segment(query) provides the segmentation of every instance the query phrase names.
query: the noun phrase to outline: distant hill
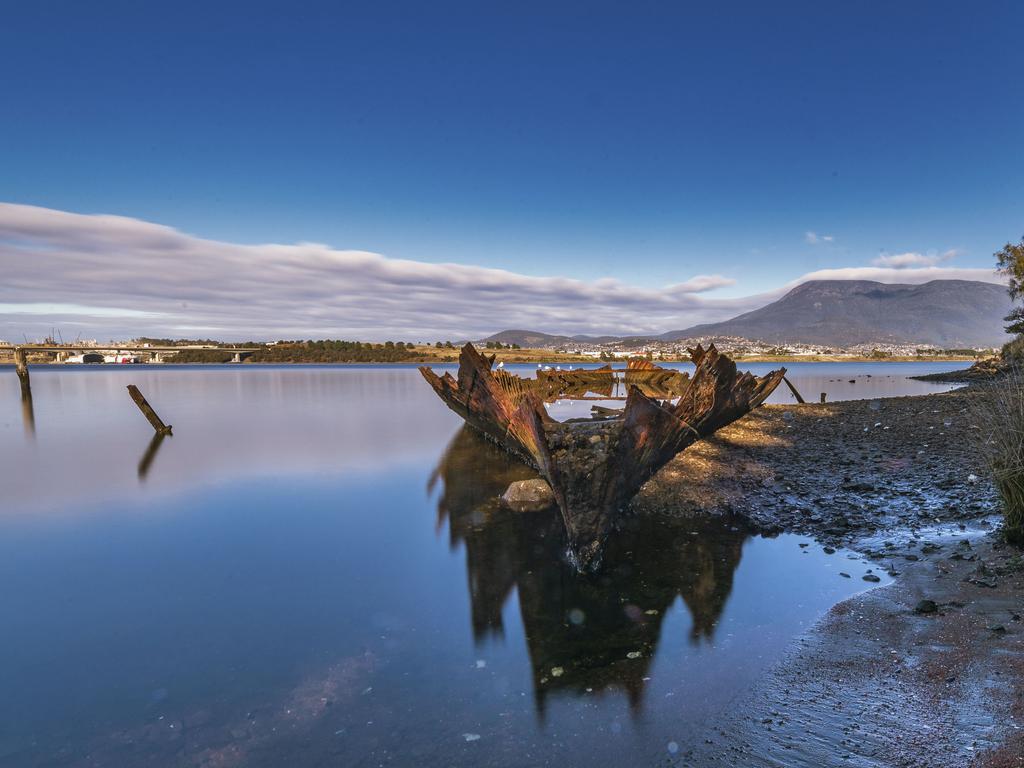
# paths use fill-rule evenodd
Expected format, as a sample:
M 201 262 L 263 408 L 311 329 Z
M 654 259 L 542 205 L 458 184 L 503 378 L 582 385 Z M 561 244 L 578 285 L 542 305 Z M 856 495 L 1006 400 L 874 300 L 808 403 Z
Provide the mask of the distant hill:
M 841 347 L 877 342 L 933 344 L 943 348 L 997 346 L 1006 341 L 1003 319 L 1011 307 L 1005 286 L 977 281 L 937 280 L 918 285 L 888 284 L 871 281 L 828 280 L 804 282 L 778 300 L 758 309 L 719 323 L 704 324 L 663 334 L 657 338 L 670 341 L 703 336 L 737 336 L 773 343 L 799 342 Z
M 504 344 L 516 344 L 528 348 L 552 348 L 581 341 L 589 341 L 586 337 L 575 338 L 561 335 L 555 335 L 525 330 L 506 330 L 480 340 L 484 342 L 498 342 Z
M 872 281 L 806 281 L 779 299 L 761 308 L 722 322 L 698 325 L 652 337 L 663 341 L 712 336 L 740 337 L 772 343 L 804 343 L 838 347 L 877 342 L 931 344 L 945 348 L 998 346 L 1009 339 L 1003 330 L 1003 319 L 1011 307 L 1005 286 L 978 281 L 938 280 L 918 285 L 881 283 Z M 554 348 L 580 342 L 603 343 L 638 337 L 556 335 L 526 330 L 507 330 L 482 340 L 531 347 Z

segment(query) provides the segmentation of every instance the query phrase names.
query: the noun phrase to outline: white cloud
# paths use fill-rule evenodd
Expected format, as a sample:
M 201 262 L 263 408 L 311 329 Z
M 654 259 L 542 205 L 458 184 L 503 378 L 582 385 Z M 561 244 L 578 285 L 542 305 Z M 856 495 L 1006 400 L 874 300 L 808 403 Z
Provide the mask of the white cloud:
M 156 313 L 130 309 L 103 307 L 92 307 L 74 304 L 40 303 L 0 303 L 0 315 L 7 314 L 18 314 L 51 316 L 56 314 L 65 315 L 81 315 L 93 317 L 112 317 L 131 318 L 156 317 Z
M 928 267 L 952 260 L 958 254 L 954 248 L 940 254 L 932 252 L 927 253 L 915 252 L 908 252 L 893 254 L 882 252 L 879 256 L 872 260 L 872 264 L 879 267 L 889 267 L 899 269 L 903 269 L 911 267 Z
M 735 282 L 719 275 L 700 275 L 660 289 L 641 288 L 610 279 L 589 282 L 569 278 L 529 276 L 505 270 L 458 264 L 438 264 L 390 258 L 371 252 L 338 250 L 317 243 L 246 245 L 200 239 L 171 228 L 125 217 L 84 215 L 22 205 L 0 203 L 0 335 L 19 336 L 31 314 L 46 326 L 88 321 L 102 334 L 148 333 L 164 335 L 219 335 L 225 338 L 303 338 L 318 336 L 419 340 L 474 337 L 509 327 L 555 328 L 581 333 L 623 329 L 641 334 L 685 322 L 693 312 L 732 307 L 733 300 L 705 299 L 697 295 Z
M 210 337 L 228 340 L 322 337 L 418 341 L 475 338 L 506 328 L 527 328 L 558 333 L 658 333 L 731 317 L 765 304 L 800 282 L 812 279 L 860 279 L 909 283 L 952 278 L 1002 282 L 993 270 L 917 264 L 850 267 L 815 271 L 768 293 L 724 299 L 704 294 L 735 282 L 719 275 L 700 275 L 660 289 L 642 288 L 611 279 L 584 281 L 562 277 L 536 277 L 503 270 L 459 264 L 439 264 L 389 258 L 371 252 L 338 250 L 317 243 L 244 245 L 201 239 L 167 227 L 125 217 L 83 215 L 30 206 L 0 203 L 0 338 L 33 337 L 65 326 L 102 339 L 139 335 Z
M 992 269 L 984 268 L 964 268 L 929 266 L 916 268 L 868 267 L 848 267 L 823 269 L 811 272 L 787 284 L 786 289 L 809 280 L 869 280 L 886 283 L 920 284 L 934 280 L 971 280 L 1001 284 L 1006 280 Z
M 812 231 L 806 231 L 804 238 L 808 244 L 834 243 L 834 236 L 830 235 L 820 235 Z

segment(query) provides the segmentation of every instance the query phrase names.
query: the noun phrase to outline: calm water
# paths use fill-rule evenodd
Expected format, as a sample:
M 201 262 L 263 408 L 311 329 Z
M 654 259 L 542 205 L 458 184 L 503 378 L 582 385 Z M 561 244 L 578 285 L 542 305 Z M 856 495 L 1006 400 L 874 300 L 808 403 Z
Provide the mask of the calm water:
M 531 474 L 462 429 L 412 368 L 337 367 L 33 368 L 34 433 L 19 407 L 16 377 L 0 368 L 0 584 L 0 766 L 554 765 L 673 764 L 714 725 L 728 725 L 728 704 L 831 604 L 868 585 L 859 578 L 870 566 L 788 535 L 769 540 L 749 535 L 737 521 L 637 520 L 611 543 L 599 576 L 577 576 L 561 562 L 562 533 L 555 515 L 507 513 L 493 501 L 509 482 Z M 949 365 L 791 365 L 792 380 L 803 392 L 872 397 L 937 389 L 904 376 Z M 137 384 L 176 433 L 158 445 L 124 389 Z

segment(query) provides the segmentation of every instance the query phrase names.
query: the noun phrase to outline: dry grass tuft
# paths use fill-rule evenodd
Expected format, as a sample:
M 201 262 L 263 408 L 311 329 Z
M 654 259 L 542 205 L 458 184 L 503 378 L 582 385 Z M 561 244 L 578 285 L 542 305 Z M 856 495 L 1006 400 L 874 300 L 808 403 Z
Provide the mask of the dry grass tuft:
M 1008 541 L 1018 546 L 1024 546 L 1024 366 L 1016 364 L 1011 370 L 996 381 L 979 389 L 975 410 L 978 422 L 982 429 L 982 446 L 992 471 L 995 484 L 1001 499 L 1005 518 L 1004 532 Z

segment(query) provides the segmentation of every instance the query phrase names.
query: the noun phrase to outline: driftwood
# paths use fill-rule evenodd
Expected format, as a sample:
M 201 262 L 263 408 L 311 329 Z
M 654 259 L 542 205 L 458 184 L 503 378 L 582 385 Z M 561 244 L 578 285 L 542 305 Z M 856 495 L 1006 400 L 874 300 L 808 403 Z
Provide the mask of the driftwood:
M 659 377 L 662 385 L 671 380 L 671 389 L 679 393 L 675 403 L 646 395 L 637 384 L 630 384 L 621 418 L 579 423 L 559 423 L 548 415 L 536 385 L 504 371 L 492 372 L 493 361 L 468 344 L 461 351 L 458 374 L 439 377 L 428 366 L 419 369 L 444 402 L 474 428 L 539 471 L 553 489 L 566 528 L 570 557 L 579 569 L 597 567 L 604 541 L 619 516 L 643 484 L 678 453 L 749 412 L 770 395 L 783 379 L 785 368 L 759 378 L 748 373 L 738 374 L 734 362 L 711 346 L 689 351 L 696 368 L 693 376 L 678 372 L 667 372 L 646 361 L 626 374 Z M 563 379 L 577 372 L 560 372 Z

